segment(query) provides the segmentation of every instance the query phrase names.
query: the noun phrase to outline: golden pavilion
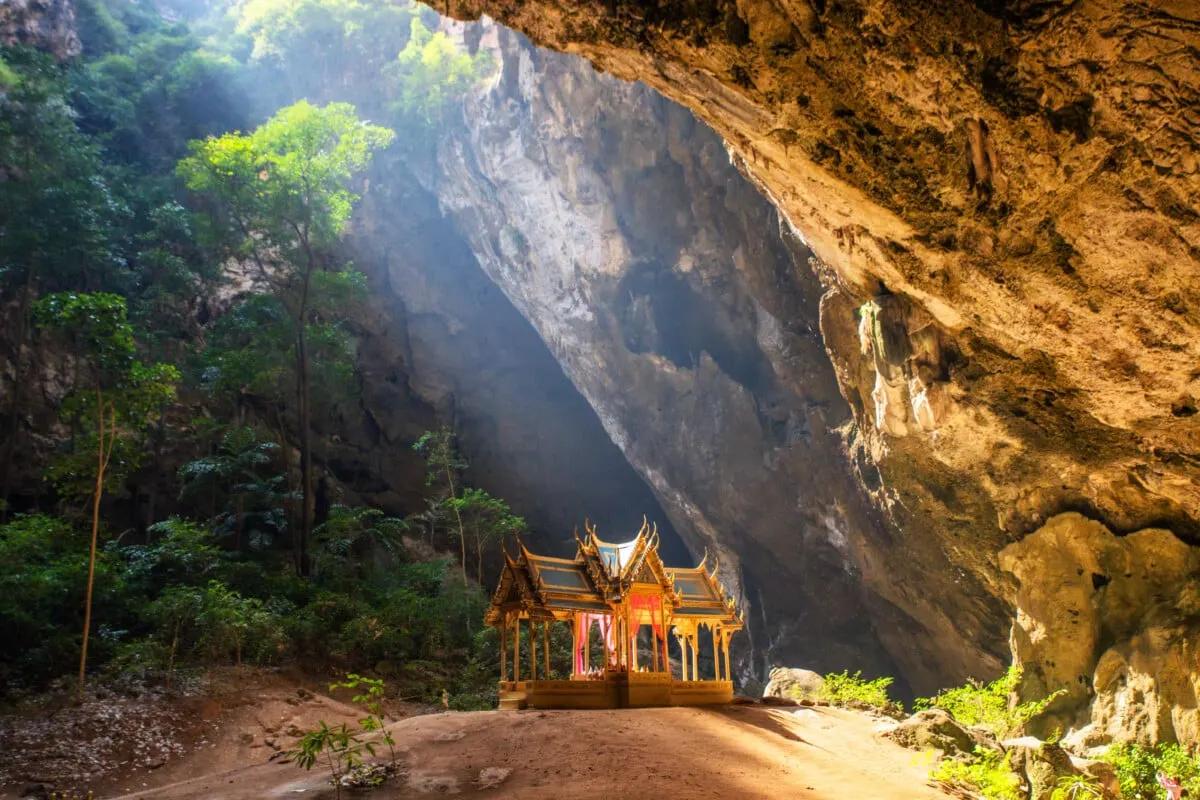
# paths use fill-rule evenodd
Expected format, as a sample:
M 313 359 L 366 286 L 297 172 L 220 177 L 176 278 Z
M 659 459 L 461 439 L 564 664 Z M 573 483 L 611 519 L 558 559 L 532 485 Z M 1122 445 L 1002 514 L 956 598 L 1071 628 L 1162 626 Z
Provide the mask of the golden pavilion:
M 582 709 L 721 704 L 733 700 L 729 647 L 732 635 L 744 627 L 743 617 L 716 579 L 717 567 L 709 569 L 707 555 L 696 568 L 666 568 L 658 554 L 658 530 L 644 522 L 634 539 L 618 544 L 600 540 L 593 525 L 585 523 L 586 539 L 576 535 L 577 550 L 573 559 L 534 555 L 521 543 L 516 558 L 505 552 L 505 564 L 485 620 L 500 633 L 500 708 Z M 558 673 L 570 675 L 569 679 L 551 679 L 551 634 L 554 623 L 568 623 L 572 638 L 571 665 Z M 711 633 L 712 667 L 702 677 L 698 655 L 700 630 Z M 677 650 L 678 675 L 672 665 L 671 650 Z M 524 626 L 527 654 L 520 652 Z M 667 645 L 673 637 L 678 648 Z

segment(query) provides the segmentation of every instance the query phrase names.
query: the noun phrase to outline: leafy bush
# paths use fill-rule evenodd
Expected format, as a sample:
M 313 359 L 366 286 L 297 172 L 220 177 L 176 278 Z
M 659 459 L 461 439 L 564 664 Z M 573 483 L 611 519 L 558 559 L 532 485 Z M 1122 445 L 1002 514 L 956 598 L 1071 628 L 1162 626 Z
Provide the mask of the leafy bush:
M 1146 748 L 1136 744 L 1122 744 L 1111 747 L 1103 759 L 1113 765 L 1116 771 L 1123 800 L 1156 800 L 1163 794 L 1156 777 L 1160 772 L 1168 777 L 1179 780 L 1190 796 L 1200 795 L 1200 759 L 1189 756 L 1185 749 L 1178 744 L 1161 744 L 1153 748 Z
M 1104 791 L 1096 779 L 1085 775 L 1072 775 L 1061 778 L 1051 794 L 1050 800 L 1102 800 L 1104 796 Z
M 17 517 L 0 527 L 0 627 L 4 637 L 4 646 L 0 651 L 0 685 L 33 685 L 48 677 L 67 673 L 78 659 L 79 633 L 88 565 L 88 536 L 62 519 L 40 514 Z M 98 618 L 116 622 L 124 602 L 124 585 L 117 565 L 108 553 L 100 552 L 97 557 L 95 607 Z M 106 642 L 96 642 L 97 655 L 104 655 Z
M 898 705 L 888 694 L 888 687 L 895 681 L 892 677 L 886 676 L 870 680 L 863 679 L 860 671 L 850 675 L 847 670 L 840 673 L 832 673 L 825 675 L 822 691 L 822 698 L 832 704 L 845 706 L 864 705 L 876 708 L 884 709 Z
M 962 686 L 945 690 L 931 698 L 918 698 L 915 705 L 918 710 L 932 707 L 941 708 L 949 713 L 962 724 L 983 727 L 1002 738 L 1017 735 L 1029 721 L 1041 714 L 1052 701 L 1062 694 L 1061 690 L 1039 700 L 1011 705 L 1010 698 L 1016 691 L 1023 674 L 1019 666 L 1013 665 L 999 678 L 986 684 L 971 679 Z
M 952 787 L 975 792 L 986 800 L 1023 800 L 1020 778 L 1011 769 L 1010 756 L 988 748 L 976 747 L 973 758 L 965 759 L 943 759 L 930 775 L 933 780 Z

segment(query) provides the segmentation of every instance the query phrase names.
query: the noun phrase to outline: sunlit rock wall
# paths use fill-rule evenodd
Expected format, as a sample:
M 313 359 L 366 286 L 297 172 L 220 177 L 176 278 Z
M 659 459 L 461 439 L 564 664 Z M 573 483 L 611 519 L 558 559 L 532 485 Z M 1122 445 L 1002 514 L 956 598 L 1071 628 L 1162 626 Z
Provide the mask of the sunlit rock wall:
M 961 586 L 960 596 L 1012 600 L 996 555 L 1064 510 L 1081 512 L 1120 534 L 1155 526 L 1171 530 L 1187 544 L 1200 542 L 1199 316 L 1194 277 L 1200 264 L 1200 187 L 1196 149 L 1200 121 L 1200 9 L 1187 2 L 1025 2 L 857 0 L 749 0 L 675 3 L 454 0 L 436 5 L 455 16 L 491 15 L 553 48 L 577 53 L 621 77 L 643 80 L 688 107 L 714 127 L 826 265 L 820 327 L 856 424 L 846 434 L 867 486 L 919 562 L 943 554 L 920 569 Z M 962 602 L 937 603 L 957 618 Z
M 733 165 L 720 139 L 686 112 L 650 90 L 600 75 L 580 60 L 537 51 L 507 32 L 500 36 L 502 67 L 494 85 L 466 105 L 463 128 L 443 137 L 434 189 L 489 275 L 537 330 L 633 466 L 644 476 L 695 555 L 707 550 L 720 560 L 723 579 L 745 602 L 752 626 L 740 654 L 747 677 L 779 662 L 899 673 L 922 691 L 951 675 L 995 669 L 1007 624 L 983 592 L 972 592 L 934 548 L 919 554 L 882 521 L 858 484 L 836 427 L 850 422 L 850 409 L 841 396 L 818 327 L 821 285 L 808 262 L 812 254 Z M 939 607 L 953 586 L 954 606 Z

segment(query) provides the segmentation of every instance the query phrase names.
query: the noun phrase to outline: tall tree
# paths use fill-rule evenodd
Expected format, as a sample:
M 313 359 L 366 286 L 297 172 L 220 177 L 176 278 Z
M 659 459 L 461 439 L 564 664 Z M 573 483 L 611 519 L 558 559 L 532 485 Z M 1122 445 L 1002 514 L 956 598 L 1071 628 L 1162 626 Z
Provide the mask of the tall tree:
M 136 442 L 153 416 L 173 400 L 180 372 L 169 364 L 142 364 L 136 360 L 133 328 L 129 323 L 124 299 L 114 294 L 65 292 L 44 297 L 34 306 L 35 319 L 42 327 L 65 338 L 81 363 L 82 378 L 64 402 L 63 412 L 76 428 L 75 446 L 52 464 L 49 474 L 61 493 L 68 496 L 92 496 L 90 545 L 78 679 L 79 691 L 84 688 L 102 498 L 106 489 L 115 487 L 138 463 L 141 451 Z
M 177 167 L 190 189 L 204 196 L 229 254 L 252 265 L 260 281 L 280 300 L 292 323 L 296 413 L 300 447 L 301 519 L 295 542 L 296 569 L 303 575 L 309 571 L 308 543 L 313 526 L 314 504 L 311 429 L 310 333 L 312 324 L 320 324 L 314 301 L 322 291 L 333 296 L 357 279 L 333 254 L 358 197 L 350 188 L 353 179 L 366 168 L 375 152 L 392 142 L 393 131 L 360 121 L 352 105 L 337 102 L 321 107 L 302 101 L 281 110 L 250 134 L 233 133 L 191 142 L 190 153 Z

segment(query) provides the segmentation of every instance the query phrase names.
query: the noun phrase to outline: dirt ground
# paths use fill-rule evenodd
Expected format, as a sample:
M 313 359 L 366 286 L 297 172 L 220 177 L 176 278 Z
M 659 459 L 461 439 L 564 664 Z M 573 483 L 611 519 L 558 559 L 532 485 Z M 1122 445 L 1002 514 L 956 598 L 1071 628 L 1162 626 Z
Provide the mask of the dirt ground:
M 323 692 L 328 682 L 312 676 L 250 668 L 227 668 L 184 681 L 174 690 L 95 687 L 82 702 L 75 702 L 71 691 L 51 700 L 43 707 L 31 707 L 0 717 L 0 799 L 53 796 L 57 800 L 116 797 L 202 775 L 264 764 L 320 721 L 355 726 L 361 711 Z M 393 702 L 387 707 L 391 720 L 430 711 L 431 707 Z
M 346 798 L 411 798 L 462 793 L 480 797 L 569 800 L 626 798 L 708 800 L 740 798 L 792 798 L 796 800 L 920 800 L 947 797 L 927 782 L 928 762 L 876 735 L 877 721 L 861 713 L 828 708 L 770 708 L 758 706 L 733 706 L 719 709 L 670 708 L 609 711 L 548 711 L 445 713 L 410 718 L 390 726 L 401 750 L 402 774 L 380 788 L 344 792 Z M 292 765 L 274 762 L 216 772 L 125 797 L 164 800 L 260 800 L 303 797 L 324 800 L 335 795 L 319 772 L 306 773 Z M 209 760 L 180 764 L 188 773 L 197 774 L 215 763 Z

